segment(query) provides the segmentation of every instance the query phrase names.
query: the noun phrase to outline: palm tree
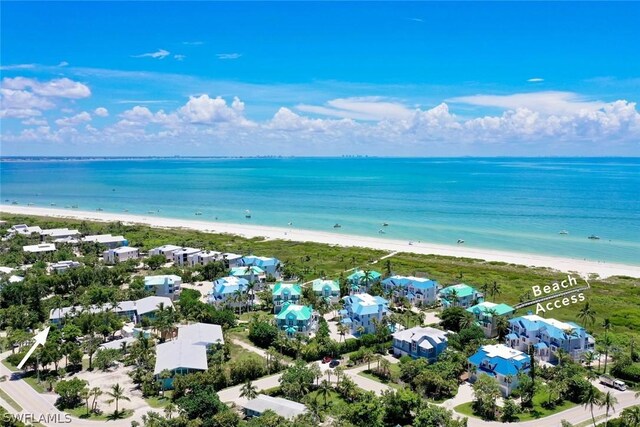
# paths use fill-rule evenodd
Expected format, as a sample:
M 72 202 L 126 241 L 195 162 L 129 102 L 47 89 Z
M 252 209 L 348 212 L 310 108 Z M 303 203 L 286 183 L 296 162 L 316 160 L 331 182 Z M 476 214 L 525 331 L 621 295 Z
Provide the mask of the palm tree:
M 93 397 L 92 403 L 91 406 L 91 411 L 95 412 L 97 409 L 97 398 L 101 396 L 103 394 L 102 390 L 98 387 L 93 387 L 90 391 L 90 396 Z
M 640 406 L 635 406 L 633 407 L 627 408 L 622 411 L 621 418 L 628 426 L 640 426 Z
M 363 354 L 363 356 L 362 358 L 364 362 L 368 364 L 368 370 L 370 370 L 370 364 L 374 357 L 373 353 L 370 349 L 366 349 Z
M 327 378 L 330 384 L 332 372 L 331 368 L 326 370 Z M 323 382 L 325 381 L 327 380 L 323 380 Z
M 337 327 L 337 329 L 340 335 L 342 341 L 344 341 L 346 335 L 348 331 L 348 327 L 345 324 L 339 323 Z
M 238 309 L 238 315 L 240 315 L 242 311 L 242 308 L 240 303 L 242 300 L 242 292 L 239 290 L 237 290 L 233 292 L 232 296 L 232 300 L 237 307 Z
M 611 323 L 609 318 L 605 318 L 603 322 L 602 326 L 605 332 L 603 343 L 602 342 L 605 352 L 605 361 L 604 372 L 606 373 L 607 369 L 608 357 L 609 350 L 612 343 L 609 337 L 608 336 L 608 331 L 609 331 L 611 327 Z
M 499 341 L 503 341 L 503 340 L 508 333 L 509 331 L 510 324 L 508 320 L 505 316 L 501 316 L 499 314 L 496 318 L 495 323 L 495 330 L 497 334 L 498 338 Z
M 605 427 L 609 424 L 608 423 L 609 410 L 611 410 L 615 413 L 615 409 L 614 407 L 618 402 L 616 397 L 612 395 L 610 391 L 608 391 L 604 396 L 603 400 L 602 401 L 602 406 L 605 406 L 606 410 L 605 415 Z
M 173 414 L 174 413 L 178 410 L 177 409 L 176 405 L 171 402 L 170 402 L 165 406 L 164 413 L 167 418 L 167 419 L 171 419 Z
M 596 360 L 596 356 L 594 352 L 593 351 L 589 351 L 584 354 L 584 359 L 588 369 L 591 370 L 592 366 L 591 366 L 594 361 Z
M 332 387 L 330 382 L 326 380 L 323 380 L 318 390 L 318 395 L 319 395 L 323 396 L 324 400 L 324 405 L 326 409 L 327 405 L 327 398 L 330 396 Z M 330 372 L 329 370 L 326 372 Z
M 390 370 L 391 362 L 385 358 L 381 358 L 381 359 L 379 363 L 379 373 L 385 377 L 387 379 L 390 375 Z
M 166 381 L 164 380 L 171 378 L 172 374 L 170 370 L 166 369 L 163 369 L 159 374 L 159 378 L 161 386 L 162 394 L 164 397 L 165 395 L 166 386 Z
M 481 286 L 481 290 L 484 295 L 486 295 L 489 289 L 490 289 L 490 285 L 486 282 Z
M 336 386 L 339 386 L 340 384 L 340 378 L 343 374 L 344 376 L 344 367 L 342 366 L 338 366 L 334 369 L 334 373 L 335 375 L 337 380 L 336 382 Z
M 593 386 L 591 386 L 588 391 L 584 394 L 582 398 L 582 402 L 586 409 L 589 406 L 591 413 L 594 427 L 596 427 L 596 423 L 595 418 L 593 413 L 594 405 L 599 407 L 603 406 L 602 401 L 602 393 L 598 389 Z
M 130 401 L 130 398 L 125 394 L 125 390 L 120 386 L 121 385 L 117 383 L 111 387 L 111 391 L 106 393 L 113 398 L 106 401 L 110 404 L 115 402 L 115 414 L 116 418 L 118 416 L 119 402 L 121 400 Z
M 596 312 L 590 306 L 589 300 L 584 305 L 580 310 L 577 316 L 577 318 L 583 322 L 585 326 L 594 325 L 596 320 Z
M 255 399 L 258 396 L 257 387 L 253 385 L 251 381 L 249 380 L 242 386 L 240 396 L 245 398 L 249 400 Z
M 501 287 L 495 280 L 492 285 L 490 291 L 493 298 L 495 295 L 499 295 L 501 292 Z
M 454 307 L 458 305 L 458 293 L 456 289 L 454 288 L 453 288 L 448 292 L 447 299 L 450 300 L 452 306 L 454 306 Z
M 364 334 L 366 332 L 366 328 L 362 325 L 359 325 L 356 329 L 357 333 L 360 335 Z

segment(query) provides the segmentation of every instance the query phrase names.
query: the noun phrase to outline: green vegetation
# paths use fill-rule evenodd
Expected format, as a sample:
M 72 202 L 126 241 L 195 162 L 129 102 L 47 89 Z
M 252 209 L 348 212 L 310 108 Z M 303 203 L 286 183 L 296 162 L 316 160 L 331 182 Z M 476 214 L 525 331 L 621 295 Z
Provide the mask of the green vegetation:
M 4 390 L 0 389 L 0 398 L 10 405 L 14 410 L 18 411 L 22 411 L 22 407 L 5 392 Z

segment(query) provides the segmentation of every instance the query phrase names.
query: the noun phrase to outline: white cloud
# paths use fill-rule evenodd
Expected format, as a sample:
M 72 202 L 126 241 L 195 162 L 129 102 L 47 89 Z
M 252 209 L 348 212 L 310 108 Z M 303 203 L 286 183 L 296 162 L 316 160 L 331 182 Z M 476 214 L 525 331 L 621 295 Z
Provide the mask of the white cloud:
M 146 53 L 138 55 L 134 55 L 131 57 L 138 58 L 149 57 L 157 59 L 163 59 L 169 55 L 170 55 L 170 52 L 164 49 L 159 49 L 158 51 L 154 52 Z
M 23 90 L 16 90 L 3 87 L 0 90 L 0 108 L 5 109 L 32 109 L 43 110 L 52 108 L 56 105 L 46 98 L 34 95 L 32 92 Z
M 91 121 L 91 115 L 86 111 L 78 114 L 74 116 L 62 118 L 55 121 L 56 125 L 63 127 L 67 127 L 76 126 L 82 123 L 86 122 Z
M 58 65 L 58 67 L 65 67 L 69 65 L 70 64 L 66 61 L 61 61 Z
M 531 78 L 527 80 L 527 82 L 534 83 L 544 82 L 543 81 L 545 80 L 542 78 Z
M 220 97 L 212 98 L 205 94 L 198 97 L 191 96 L 186 104 L 179 109 L 179 114 L 187 121 L 193 123 L 208 124 L 212 123 L 231 122 L 242 124 L 246 124 L 249 122 L 243 117 L 244 104 L 238 98 L 234 98 L 231 106 L 227 105 L 226 100 Z
M 299 115 L 287 108 L 281 107 L 276 113 L 271 120 L 264 125 L 267 129 L 287 131 L 325 132 L 329 131 L 335 127 L 353 126 L 354 122 L 348 119 L 337 120 L 333 119 L 313 119 Z
M 48 124 L 47 120 L 43 119 L 40 119 L 32 117 L 31 118 L 24 120 L 21 122 L 23 125 L 34 126 L 47 126 Z
M 243 55 L 239 53 L 219 53 L 215 55 L 221 60 L 231 60 L 240 58 Z
M 301 111 L 322 115 L 360 120 L 370 120 L 377 121 L 389 119 L 393 120 L 408 119 L 414 111 L 399 103 L 389 102 L 379 97 L 355 97 L 353 98 L 340 98 L 328 101 L 325 106 L 317 106 L 301 104 L 295 107 Z
M 99 107 L 94 110 L 94 114 L 97 116 L 102 117 L 107 117 L 109 114 L 108 110 L 106 108 L 102 107 Z
M 202 45 L 205 43 L 201 41 L 192 41 L 190 42 L 186 41 L 182 43 L 184 44 L 182 45 L 190 45 L 194 46 L 198 45 Z
M 519 93 L 508 95 L 477 95 L 457 97 L 449 99 L 448 102 L 467 104 L 488 107 L 495 107 L 507 109 L 513 109 L 526 108 L 544 114 L 574 114 L 583 111 L 594 111 L 604 107 L 606 103 L 599 101 L 590 101 L 583 99 L 580 95 L 571 92 L 549 91 L 541 92 Z
M 183 61 L 186 57 L 185 55 L 180 54 L 176 54 L 173 56 L 175 60 L 179 61 Z
M 36 64 L 12 64 L 14 65 L 10 65 L 0 66 L 0 70 L 13 70 L 28 69 L 32 69 L 36 67 Z
M 17 77 L 13 78 L 3 78 L 1 87 L 16 90 L 25 90 L 29 89 L 33 94 L 46 97 L 54 97 L 76 99 L 88 97 L 92 94 L 89 87 L 82 83 L 65 78 L 55 79 L 43 82 L 34 79 L 22 77 Z

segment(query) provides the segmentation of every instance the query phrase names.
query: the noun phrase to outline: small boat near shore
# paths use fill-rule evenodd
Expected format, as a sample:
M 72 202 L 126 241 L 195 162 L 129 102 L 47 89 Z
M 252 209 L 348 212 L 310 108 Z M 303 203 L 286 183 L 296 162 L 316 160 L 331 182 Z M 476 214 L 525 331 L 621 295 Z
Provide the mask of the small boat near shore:
M 339 223 L 335 223 L 337 224 L 334 224 L 333 228 L 341 228 L 341 225 Z
M 383 229 L 379 229 L 378 232 L 380 234 L 386 234 L 384 230 Z
M 466 242 L 462 239 L 458 239 L 457 242 L 457 244 L 463 244 Z
M 250 210 L 245 210 L 245 218 L 250 219 L 252 217 L 251 212 Z
M 385 227 L 389 226 L 390 225 L 386 222 L 383 222 L 382 226 Z
M 595 235 L 592 235 L 588 236 L 588 239 L 593 240 L 599 240 L 600 238 L 599 236 Z
M 194 215 L 198 216 L 202 215 L 202 212 L 198 211 L 194 213 L 196 214 Z
M 566 230 L 562 230 L 558 233 L 561 235 L 567 235 L 570 233 Z

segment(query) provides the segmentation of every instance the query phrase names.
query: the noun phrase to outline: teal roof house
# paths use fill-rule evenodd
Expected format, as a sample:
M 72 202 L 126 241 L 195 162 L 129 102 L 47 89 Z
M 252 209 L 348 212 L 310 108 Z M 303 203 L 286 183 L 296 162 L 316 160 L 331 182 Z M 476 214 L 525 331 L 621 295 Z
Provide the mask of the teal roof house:
M 357 293 L 364 292 L 368 291 L 371 285 L 380 282 L 381 278 L 381 273 L 373 270 L 365 270 L 355 269 L 353 273 L 347 276 L 347 281 L 350 287 L 350 291 L 353 293 Z
M 281 263 L 277 258 L 267 257 L 262 257 L 250 255 L 241 258 L 238 263 L 239 266 L 255 266 L 259 267 L 268 275 L 278 278 L 280 277 Z
M 320 298 L 328 300 L 332 303 L 337 303 L 340 298 L 340 286 L 337 280 L 329 280 L 317 279 L 312 282 L 312 287 L 314 294 Z
M 340 311 L 341 318 L 341 323 L 347 325 L 350 329 L 350 334 L 370 333 L 374 333 L 376 328 L 376 323 L 382 322 L 388 313 L 388 301 L 378 296 L 374 296 L 364 293 L 347 296 L 343 297 L 344 309 Z
M 181 277 L 176 275 L 156 275 L 152 276 L 146 276 L 144 279 L 144 287 L 146 291 L 152 292 L 157 296 L 165 296 L 174 300 L 177 293 L 179 292 L 182 281 Z
M 317 316 L 314 312 L 312 307 L 295 304 L 288 302 L 282 306 L 280 311 L 276 316 L 276 323 L 278 328 L 286 333 L 287 336 L 291 337 L 297 334 L 309 335 L 317 328 Z
M 438 282 L 425 278 L 420 278 L 412 276 L 402 276 L 394 275 L 382 281 L 383 288 L 392 295 L 397 302 L 402 298 L 406 298 L 410 301 L 412 305 L 419 306 L 430 305 L 436 303 L 437 299 Z
M 266 278 L 266 274 L 262 268 L 255 266 L 238 266 L 230 269 L 229 275 L 235 277 L 245 279 L 250 282 L 264 283 Z
M 522 352 L 511 348 L 502 344 L 495 344 L 493 345 L 484 345 L 474 354 L 468 358 L 468 364 L 469 378 L 470 382 L 475 382 L 480 375 L 488 375 L 496 379 L 500 387 L 503 396 L 507 397 L 518 385 L 518 374 L 529 372 L 531 365 L 530 357 L 526 354 Z
M 289 303 L 298 304 L 302 295 L 302 289 L 300 285 L 296 283 L 284 283 L 278 282 L 273 286 L 272 293 L 272 299 L 274 307 L 274 313 L 279 313 L 285 304 Z
M 511 318 L 515 310 L 513 307 L 503 303 L 498 304 L 491 302 L 485 301 L 468 308 L 466 311 L 472 314 L 476 320 L 476 324 L 482 328 L 487 338 L 492 338 L 498 335 L 496 328 L 496 322 L 498 317 L 501 316 L 507 318 Z
M 439 296 L 443 307 L 445 308 L 457 306 L 459 307 L 468 308 L 478 303 L 483 301 L 483 294 L 471 286 L 464 284 L 459 284 L 455 285 L 449 286 L 440 291 Z
M 213 305 L 220 306 L 227 306 L 235 308 L 247 305 L 245 302 L 245 295 L 247 302 L 251 303 L 250 295 L 247 295 L 249 286 L 249 283 L 246 279 L 232 276 L 225 277 L 214 280 L 212 289 L 209 293 L 208 302 Z

